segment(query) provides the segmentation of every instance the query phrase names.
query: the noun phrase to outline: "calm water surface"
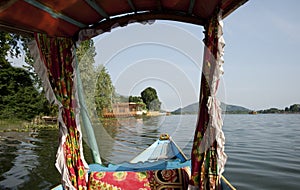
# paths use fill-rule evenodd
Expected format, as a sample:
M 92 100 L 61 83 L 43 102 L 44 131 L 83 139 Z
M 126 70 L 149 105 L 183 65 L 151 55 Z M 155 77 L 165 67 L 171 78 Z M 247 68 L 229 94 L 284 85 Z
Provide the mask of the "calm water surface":
M 274 114 L 266 115 L 228 115 L 224 116 L 224 131 L 226 139 L 226 145 L 225 150 L 228 156 L 228 158 L 224 174 L 237 189 L 253 190 L 254 189 L 276 189 L 280 190 L 285 189 L 293 190 L 299 189 L 300 181 L 300 114 L 288 114 L 284 115 Z M 43 130 L 34 132 L 10 132 L 0 133 L 0 189 L 49 189 L 59 183 L 60 177 L 54 165 L 58 141 L 58 131 L 54 130 Z M 102 123 L 106 131 L 96 130 L 96 136 L 104 142 L 100 146 L 102 151 L 101 155 L 105 158 L 105 162 L 110 162 L 119 163 L 130 159 L 150 145 L 158 138 L 161 133 L 169 133 L 186 154 L 188 157 L 190 153 L 196 119 L 196 115 L 177 115 L 175 116 L 167 116 L 135 119 L 135 118 L 112 120 Z M 89 162 L 91 159 L 86 147 L 86 158 Z

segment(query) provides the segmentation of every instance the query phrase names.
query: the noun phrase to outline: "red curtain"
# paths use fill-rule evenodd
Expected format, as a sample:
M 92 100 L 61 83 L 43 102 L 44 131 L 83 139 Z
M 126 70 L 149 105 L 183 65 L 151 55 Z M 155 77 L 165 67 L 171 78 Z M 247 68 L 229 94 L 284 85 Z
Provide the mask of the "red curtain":
M 59 168 L 62 173 L 62 183 L 66 189 L 87 189 L 86 178 L 86 173 L 84 165 L 85 162 L 81 150 L 81 137 L 80 130 L 78 130 L 76 123 L 76 111 L 78 103 L 76 101 L 74 80 L 74 56 L 73 52 L 74 44 L 72 40 L 67 38 L 53 38 L 43 34 L 36 34 L 35 37 L 40 52 L 40 56 L 47 69 L 48 77 L 51 87 L 59 105 L 60 112 L 59 121 L 59 125 L 61 133 L 60 136 L 60 144 L 59 151 L 57 155 L 61 154 L 62 155 L 59 161 L 66 165 L 67 169 Z M 68 176 L 66 181 L 65 176 Z
M 218 159 L 216 135 L 215 130 L 211 130 L 209 126 L 212 118 L 209 113 L 208 103 L 209 97 L 214 96 L 218 85 L 212 83 L 215 83 L 214 79 L 215 71 L 218 66 L 217 64 L 219 32 L 220 29 L 218 20 L 219 10 L 210 20 L 208 24 L 205 28 L 205 50 L 204 54 L 203 67 L 201 79 L 201 89 L 199 103 L 199 112 L 197 124 L 195 133 L 193 146 L 191 156 L 192 162 L 191 166 L 192 166 L 190 186 L 193 189 L 220 189 L 220 176 L 218 170 Z

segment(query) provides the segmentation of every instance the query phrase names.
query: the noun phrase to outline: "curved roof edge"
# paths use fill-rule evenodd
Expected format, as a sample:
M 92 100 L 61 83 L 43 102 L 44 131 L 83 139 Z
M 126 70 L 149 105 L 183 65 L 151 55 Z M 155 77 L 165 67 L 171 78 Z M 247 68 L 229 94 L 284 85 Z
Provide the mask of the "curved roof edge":
M 115 0 L 83 0 L 61 1 L 58 2 L 50 0 L 7 0 L 0 3 L 0 30 L 4 30 L 10 32 L 31 35 L 35 32 L 46 33 L 51 36 L 60 37 L 71 37 L 76 39 L 80 31 L 86 29 L 96 29 L 105 32 L 109 31 L 116 26 L 125 26 L 130 23 L 135 22 L 142 22 L 152 20 L 168 20 L 189 23 L 204 26 L 212 16 L 215 9 L 220 5 L 223 12 L 223 19 L 249 0 L 157 0 L 129 0 L 125 1 Z

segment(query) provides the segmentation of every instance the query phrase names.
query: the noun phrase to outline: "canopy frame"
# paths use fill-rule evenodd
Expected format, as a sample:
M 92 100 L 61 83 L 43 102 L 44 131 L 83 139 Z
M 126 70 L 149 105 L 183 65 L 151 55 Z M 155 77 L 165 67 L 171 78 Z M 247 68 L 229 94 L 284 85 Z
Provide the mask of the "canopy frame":
M 0 23 L 1 29 L 10 32 L 16 32 L 25 35 L 33 35 L 34 32 L 41 33 L 45 33 L 51 36 L 72 38 L 76 40 L 80 31 L 84 29 L 92 29 L 101 30 L 105 32 L 110 30 L 115 25 L 123 26 L 133 22 L 141 22 L 159 19 L 176 21 L 205 26 L 214 13 L 217 6 L 221 4 L 221 8 L 223 11 L 223 19 L 243 4 L 248 0 L 170 0 L 150 0 L 144 1 L 130 0 L 124 1 L 116 0 L 112 1 L 106 0 L 81 0 L 59 1 L 59 2 L 48 0 L 5 0 L 0 2 Z M 39 17 L 36 15 L 42 15 Z
M 209 37 L 215 26 L 210 27 L 211 22 L 216 22 L 216 18 L 222 9 L 223 15 L 218 17 L 218 19 L 223 19 L 248 0 L 172 0 L 168 1 L 164 0 L 137 1 L 137 0 L 118 1 L 120 5 L 112 3 L 108 0 L 75 0 L 54 2 L 50 0 L 5 0 L 0 3 L 0 22 L 1 30 L 28 35 L 35 35 L 36 39 L 36 43 L 40 48 L 39 54 L 34 54 L 40 58 L 47 70 L 41 73 L 46 79 L 48 86 L 51 82 L 51 89 L 48 89 L 47 93 L 52 94 L 50 100 L 55 100 L 59 107 L 60 113 L 59 117 L 61 134 L 60 145 L 57 155 L 58 159 L 56 164 L 59 170 L 62 174 L 62 182 L 65 188 L 72 189 L 86 189 L 87 165 L 84 159 L 81 140 L 82 138 L 80 126 L 78 120 L 78 115 L 80 107 L 78 100 L 77 88 L 76 84 L 74 49 L 74 41 L 87 39 L 108 31 L 117 26 L 125 26 L 130 23 L 135 22 L 142 22 L 160 19 L 184 22 L 198 25 L 206 27 L 206 37 Z M 209 53 L 205 53 L 203 69 L 205 73 L 202 75 L 200 95 L 200 108 L 197 126 L 203 135 L 208 125 L 215 125 L 211 119 L 215 116 L 214 112 L 218 118 L 220 112 L 218 102 L 215 96 L 218 84 L 219 77 L 215 78 L 218 61 L 211 60 L 212 56 L 217 60 L 223 52 L 219 52 L 220 40 L 213 40 L 211 45 L 206 43 L 211 57 L 206 57 Z M 201 172 L 207 168 L 198 165 L 192 166 L 192 173 L 196 171 L 195 180 L 191 182 L 194 187 L 201 189 L 205 189 L 210 188 L 209 184 L 201 179 L 199 184 L 196 178 L 201 178 Z M 207 154 L 217 154 L 213 161 L 216 162 L 221 153 L 217 149 L 220 144 L 218 141 L 213 141 L 212 145 L 213 151 Z M 218 187 L 220 178 L 219 176 L 221 172 L 217 172 L 217 177 L 213 179 L 214 187 Z M 194 147 L 193 151 L 200 147 L 198 133 L 195 133 L 195 140 L 199 141 Z M 219 30 L 216 30 L 213 38 L 219 37 Z M 80 8 L 85 14 L 78 15 Z M 57 68 L 51 68 L 51 64 L 55 64 Z M 206 60 L 211 61 L 212 65 L 207 64 Z M 193 159 L 202 159 L 196 155 Z M 59 56 L 55 57 L 52 50 Z M 221 135 L 217 130 L 215 135 Z M 67 59 L 63 56 L 67 54 Z

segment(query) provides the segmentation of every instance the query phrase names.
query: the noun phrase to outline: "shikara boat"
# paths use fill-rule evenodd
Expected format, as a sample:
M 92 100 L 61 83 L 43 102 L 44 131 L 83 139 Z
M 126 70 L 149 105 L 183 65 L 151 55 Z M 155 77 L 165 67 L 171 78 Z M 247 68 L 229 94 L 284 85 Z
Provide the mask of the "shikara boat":
M 118 187 L 122 189 L 188 189 L 187 185 L 191 174 L 190 168 L 191 162 L 179 147 L 168 134 L 161 134 L 159 138 L 153 144 L 127 163 L 117 164 L 110 164 L 107 166 L 95 163 L 89 165 L 90 189 L 93 184 L 96 190 L 100 185 L 98 180 L 94 180 L 100 177 L 102 182 L 105 182 L 106 187 L 100 187 L 106 189 Z M 222 174 L 221 179 L 221 189 L 226 190 L 236 190 Z M 55 190 L 61 190 L 64 188 L 60 185 L 52 189 Z M 114 177 L 114 175 L 122 176 L 124 180 Z M 171 176 L 173 180 L 169 182 L 165 181 Z M 126 179 L 128 175 L 128 182 Z M 133 187 L 132 184 L 136 184 Z
M 29 45 L 32 55 L 35 60 L 35 70 L 43 80 L 44 88 L 48 100 L 58 105 L 59 109 L 58 121 L 60 134 L 59 147 L 57 153 L 56 167 L 61 174 L 61 186 L 56 188 L 71 189 L 223 189 L 234 189 L 222 175 L 227 157 L 224 151 L 225 138 L 222 129 L 222 122 L 220 104 L 216 96 L 218 88 L 218 84 L 223 71 L 224 41 L 222 35 L 223 20 L 248 0 L 117 0 L 70 0 L 66 1 L 38 0 L 5 0 L 0 2 L 0 29 L 6 31 L 34 37 L 34 39 Z M 118 165 L 103 166 L 100 154 L 89 118 L 85 109 L 84 97 L 80 89 L 80 78 L 77 72 L 77 59 L 75 58 L 76 44 L 111 30 L 119 26 L 124 27 L 133 22 L 147 23 L 154 20 L 169 20 L 183 22 L 203 26 L 205 30 L 205 49 L 203 59 L 203 67 L 201 75 L 199 110 L 191 155 L 191 159 L 187 160 L 175 143 L 169 139 L 161 139 L 135 158 L 131 162 Z M 93 151 L 94 163 L 88 165 L 84 159 L 82 141 L 82 126 L 87 131 L 90 146 Z M 152 160 L 150 152 L 160 147 L 173 147 L 175 152 L 170 155 L 157 154 L 157 159 Z M 84 125 L 80 126 L 80 116 Z

